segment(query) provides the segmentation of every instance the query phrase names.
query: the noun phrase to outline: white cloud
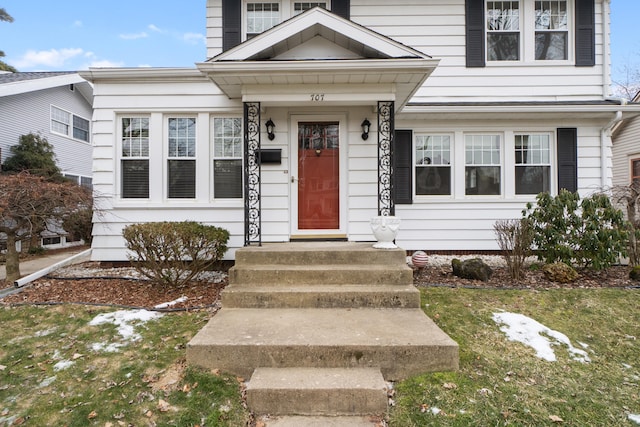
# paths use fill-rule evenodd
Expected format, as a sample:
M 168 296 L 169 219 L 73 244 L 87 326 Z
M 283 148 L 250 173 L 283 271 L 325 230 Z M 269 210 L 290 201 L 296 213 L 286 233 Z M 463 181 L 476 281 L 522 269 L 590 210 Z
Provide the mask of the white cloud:
M 134 40 L 148 37 L 148 34 L 145 32 L 140 32 L 140 33 L 121 34 L 118 36 L 122 39 L 127 40 Z
M 84 68 L 116 68 L 123 67 L 125 63 L 121 62 L 116 62 L 108 60 L 95 60 L 91 62 Z
M 183 34 L 182 39 L 186 42 L 192 44 L 196 44 L 201 42 L 206 44 L 206 40 L 205 36 L 199 33 L 187 33 Z
M 83 48 L 65 48 L 63 49 L 53 49 L 45 51 L 39 51 L 29 50 L 12 65 L 19 69 L 28 69 L 40 66 L 60 68 L 64 66 L 69 60 L 84 54 Z
M 165 31 L 159 28 L 153 24 L 149 24 L 151 25 L 148 25 L 148 29 L 155 32 L 164 33 Z
M 83 27 L 83 22 L 80 20 L 76 20 L 75 22 L 74 20 L 73 27 Z

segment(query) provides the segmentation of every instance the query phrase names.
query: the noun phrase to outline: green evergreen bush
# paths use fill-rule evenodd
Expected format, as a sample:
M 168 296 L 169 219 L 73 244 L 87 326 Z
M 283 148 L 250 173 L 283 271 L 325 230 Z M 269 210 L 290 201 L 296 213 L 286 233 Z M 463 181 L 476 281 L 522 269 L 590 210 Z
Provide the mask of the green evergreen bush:
M 523 217 L 529 221 L 533 228 L 533 243 L 539 260 L 543 261 L 547 264 L 562 262 L 570 266 L 575 265 L 601 270 L 611 266 L 627 253 L 628 236 L 622 211 L 614 207 L 606 194 L 600 193 L 594 194 L 580 201 L 578 193 L 562 190 L 557 196 L 553 197 L 548 193 L 539 193 L 535 208 L 530 202 L 523 212 Z
M 226 253 L 229 234 L 227 230 L 213 226 L 208 226 L 192 221 L 182 222 L 156 222 L 133 224 L 124 228 L 123 235 L 126 242 L 126 247 L 133 253 L 128 255 L 132 264 L 141 274 L 158 283 L 178 287 L 184 286 L 198 274 L 211 268 Z

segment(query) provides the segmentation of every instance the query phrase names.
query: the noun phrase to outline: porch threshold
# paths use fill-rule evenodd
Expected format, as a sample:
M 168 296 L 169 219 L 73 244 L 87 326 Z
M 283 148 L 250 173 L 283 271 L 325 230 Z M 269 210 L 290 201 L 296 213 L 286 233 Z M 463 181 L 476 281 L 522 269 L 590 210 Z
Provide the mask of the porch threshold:
M 311 234 L 307 235 L 290 235 L 290 242 L 303 241 L 348 241 L 348 238 L 346 234 Z

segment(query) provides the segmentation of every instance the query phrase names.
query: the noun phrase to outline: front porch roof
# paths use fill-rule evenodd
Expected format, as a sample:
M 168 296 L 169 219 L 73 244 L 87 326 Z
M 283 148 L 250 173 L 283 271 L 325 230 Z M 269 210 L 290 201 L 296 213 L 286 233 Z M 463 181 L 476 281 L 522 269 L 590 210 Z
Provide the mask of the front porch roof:
M 199 70 L 205 74 L 231 99 L 241 99 L 246 102 L 259 101 L 268 104 L 287 103 L 292 105 L 304 101 L 304 97 L 311 93 L 324 93 L 324 105 L 344 103 L 357 104 L 371 104 L 380 100 L 395 101 L 398 107 L 402 107 L 435 69 L 439 61 L 420 52 L 320 8 L 314 8 L 283 23 L 205 62 L 196 64 Z

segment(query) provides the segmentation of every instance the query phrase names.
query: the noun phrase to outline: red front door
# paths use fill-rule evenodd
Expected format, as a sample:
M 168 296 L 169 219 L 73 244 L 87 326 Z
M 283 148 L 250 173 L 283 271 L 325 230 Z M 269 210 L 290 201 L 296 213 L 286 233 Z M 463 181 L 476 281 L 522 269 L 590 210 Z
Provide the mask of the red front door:
M 339 122 L 298 122 L 298 230 L 327 230 L 340 228 L 339 183 Z

